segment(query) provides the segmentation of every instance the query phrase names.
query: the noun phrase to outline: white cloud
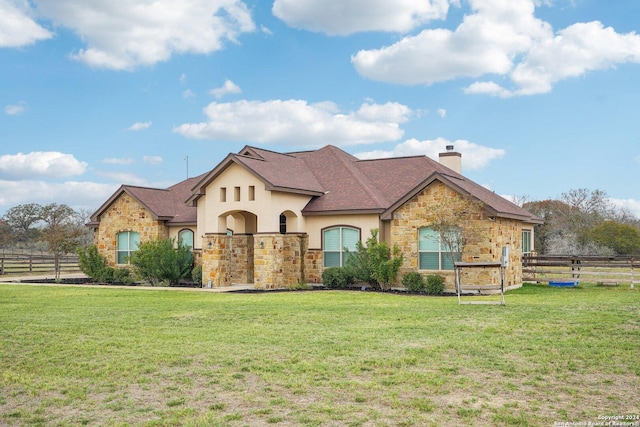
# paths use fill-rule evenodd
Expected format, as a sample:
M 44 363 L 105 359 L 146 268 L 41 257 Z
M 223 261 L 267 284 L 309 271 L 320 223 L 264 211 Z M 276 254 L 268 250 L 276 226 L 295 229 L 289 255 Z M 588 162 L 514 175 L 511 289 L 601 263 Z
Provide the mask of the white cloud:
M 406 84 L 429 84 L 461 77 L 478 77 L 484 74 L 507 74 L 512 68 L 512 62 L 515 55 L 530 48 L 535 38 L 548 36 L 551 32 L 550 25 L 533 17 L 534 7 L 532 0 L 469 0 L 474 13 L 465 16 L 462 23 L 453 31 L 446 29 L 427 29 L 415 36 L 406 37 L 393 45 L 375 50 L 362 50 L 352 57 L 352 62 L 360 74 L 371 79 Z
M 209 93 L 213 95 L 218 99 L 228 94 L 237 94 L 242 92 L 241 88 L 231 81 L 227 79 L 222 87 L 213 89 Z
M 137 122 L 130 126 L 127 130 L 134 131 L 139 131 L 147 129 L 152 126 L 152 122 L 150 121 L 148 122 Z
M 328 141 L 336 145 L 354 145 L 397 140 L 402 137 L 403 131 L 399 125 L 410 118 L 412 111 L 407 107 L 397 103 L 378 104 L 364 103 L 359 110 L 342 113 L 334 103 L 326 102 L 311 105 L 302 100 L 273 100 L 264 102 L 244 100 L 232 103 L 212 103 L 203 109 L 208 119 L 206 122 L 186 124 L 175 127 L 173 131 L 189 138 L 217 140 L 248 141 L 267 144 L 289 144 L 308 147 L 325 145 Z
M 28 7 L 28 1 L 0 0 L 0 47 L 19 47 L 29 45 L 41 40 L 45 40 L 54 37 L 52 33 L 35 22 L 31 16 L 32 12 Z
M 601 22 L 578 23 L 561 30 L 554 38 L 546 39 L 534 45 L 522 62 L 518 64 L 510 76 L 512 81 L 519 88 L 515 94 L 525 95 L 551 92 L 553 84 L 563 79 L 580 76 L 589 71 L 607 69 L 626 62 L 640 63 L 640 36 L 634 33 L 620 34 L 610 27 L 605 28 L 602 23 Z
M 106 184 L 91 182 L 80 182 L 72 181 L 57 183 L 33 180 L 25 181 L 0 181 L 0 186 L 4 191 L 0 192 L 0 211 L 5 211 L 20 204 L 33 203 L 44 205 L 51 203 L 64 203 L 75 209 L 86 209 L 93 210 L 98 208 L 118 188 L 120 184 Z
M 143 156 L 143 161 L 146 163 L 154 165 L 159 164 L 163 162 L 163 158 L 160 156 L 152 156 L 147 155 Z
M 134 163 L 134 159 L 130 158 L 106 158 L 102 160 L 103 163 L 110 164 L 126 165 Z
M 66 27 L 77 33 L 87 46 L 74 52 L 70 56 L 93 67 L 127 70 L 168 60 L 172 55 L 186 53 L 205 54 L 221 49 L 225 41 L 235 42 L 241 33 L 254 31 L 255 27 L 250 12 L 241 0 L 196 0 L 188 1 L 160 0 L 156 1 L 108 0 L 33 0 L 42 16 L 57 25 Z
M 79 161 L 72 155 L 58 152 L 32 152 L 27 154 L 21 153 L 13 155 L 4 155 L 0 156 L 0 175 L 16 178 L 31 178 L 39 176 L 53 178 L 57 178 L 78 175 L 82 175 L 87 169 L 87 162 Z
M 182 97 L 186 99 L 189 98 L 195 97 L 196 96 L 194 92 L 192 90 L 188 89 L 187 89 L 182 92 Z
M 438 108 L 440 109 L 437 109 L 437 113 L 441 118 L 445 118 L 447 113 L 446 109 L 442 108 Z
M 370 159 L 409 156 L 425 155 L 438 161 L 439 153 L 446 152 L 446 146 L 450 145 L 454 145 L 456 151 L 462 153 L 462 165 L 464 170 L 477 170 L 485 167 L 493 160 L 501 158 L 505 155 L 506 151 L 503 149 L 497 149 L 483 146 L 464 140 L 460 140 L 450 141 L 444 138 L 437 138 L 434 140 L 424 140 L 410 139 L 397 145 L 391 150 L 387 151 L 383 150 L 376 150 L 365 152 L 356 153 L 355 156 L 361 159 Z
M 550 24 L 534 16 L 535 8 L 541 2 L 533 0 L 468 0 L 473 13 L 465 15 L 461 23 L 455 30 L 443 29 L 427 29 L 414 36 L 406 37 L 392 45 L 378 49 L 362 50 L 352 56 L 352 64 L 362 76 L 375 80 L 401 84 L 428 84 L 461 78 L 479 78 L 488 74 L 501 76 L 509 85 L 500 84 L 493 81 L 477 81 L 470 84 L 464 91 L 469 94 L 485 94 L 502 97 L 539 94 L 551 91 L 554 84 L 564 79 L 579 76 L 590 70 L 603 70 L 622 63 L 640 63 L 640 36 L 633 33 L 619 34 L 612 28 L 605 28 L 600 22 L 576 23 L 554 33 Z
M 27 106 L 26 102 L 22 101 L 17 104 L 10 105 L 6 105 L 4 110 L 7 115 L 18 115 L 22 113 L 26 110 Z
M 407 32 L 431 20 L 446 18 L 450 2 L 446 0 L 395 0 L 391 2 L 387 0 L 342 0 L 338 1 L 316 0 L 275 0 L 272 9 L 273 14 L 292 27 L 334 35 L 344 35 L 364 31 L 374 31 Z
M 510 97 L 514 94 L 513 93 L 494 82 L 475 82 L 463 90 L 468 94 L 482 94 L 501 97 L 505 98 Z

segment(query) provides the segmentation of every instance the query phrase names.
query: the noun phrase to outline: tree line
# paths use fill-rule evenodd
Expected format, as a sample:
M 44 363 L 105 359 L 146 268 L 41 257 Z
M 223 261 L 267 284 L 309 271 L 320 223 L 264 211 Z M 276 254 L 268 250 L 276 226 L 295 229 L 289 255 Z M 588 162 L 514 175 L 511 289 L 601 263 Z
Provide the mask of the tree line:
M 545 223 L 535 228 L 535 248 L 538 253 L 546 255 L 592 255 L 603 256 L 626 255 L 640 255 L 640 220 L 627 209 L 617 207 L 609 201 L 607 194 L 600 190 L 590 190 L 582 188 L 562 193 L 559 199 L 551 199 L 521 203 L 522 207 L 531 213 L 543 219 Z

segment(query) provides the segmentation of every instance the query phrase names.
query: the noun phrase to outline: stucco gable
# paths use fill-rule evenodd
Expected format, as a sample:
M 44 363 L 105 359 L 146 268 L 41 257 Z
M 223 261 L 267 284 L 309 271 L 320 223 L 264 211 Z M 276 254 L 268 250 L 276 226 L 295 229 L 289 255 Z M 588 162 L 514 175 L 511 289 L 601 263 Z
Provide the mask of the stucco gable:
M 230 154 L 212 170 L 208 173 L 193 187 L 191 196 L 187 202 L 194 207 L 198 199 L 204 195 L 207 187 L 231 165 L 235 164 L 240 166 L 264 183 L 267 190 L 272 191 L 279 191 L 318 196 L 324 194 L 324 189 L 302 160 L 292 155 L 277 153 L 252 147 L 246 147 L 238 154 Z

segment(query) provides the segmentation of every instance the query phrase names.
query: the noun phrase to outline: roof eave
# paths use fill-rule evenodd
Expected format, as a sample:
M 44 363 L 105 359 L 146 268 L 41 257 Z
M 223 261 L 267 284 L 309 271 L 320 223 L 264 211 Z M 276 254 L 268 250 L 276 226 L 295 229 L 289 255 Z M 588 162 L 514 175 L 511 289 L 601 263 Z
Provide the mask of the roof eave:
M 269 191 L 276 191 L 290 193 L 305 195 L 312 196 L 321 196 L 325 194 L 323 191 L 317 191 L 304 189 L 292 188 L 288 187 L 276 186 L 269 184 L 265 183 L 265 189 Z
M 345 215 L 368 214 L 380 214 L 385 210 L 380 208 L 376 208 L 374 209 L 352 209 L 334 210 L 312 211 L 305 211 L 303 208 L 302 215 L 305 216 L 318 216 L 341 215 Z

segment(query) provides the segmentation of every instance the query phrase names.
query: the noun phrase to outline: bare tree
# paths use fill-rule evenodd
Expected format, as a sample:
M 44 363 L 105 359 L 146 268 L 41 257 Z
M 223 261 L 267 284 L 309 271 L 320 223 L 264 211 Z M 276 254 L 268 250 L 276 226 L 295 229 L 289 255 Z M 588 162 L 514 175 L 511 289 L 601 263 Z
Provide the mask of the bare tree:
M 428 205 L 425 217 L 429 222 L 429 226 L 439 234 L 441 244 L 446 251 L 452 264 L 461 257 L 467 244 L 480 242 L 484 235 L 480 221 L 483 214 L 483 204 L 477 200 L 459 194 L 451 190 L 445 189 L 447 194 L 440 198 L 439 203 Z

